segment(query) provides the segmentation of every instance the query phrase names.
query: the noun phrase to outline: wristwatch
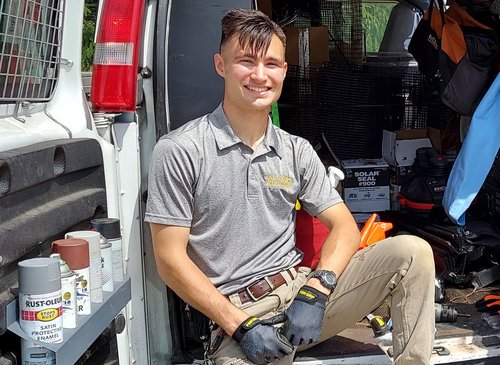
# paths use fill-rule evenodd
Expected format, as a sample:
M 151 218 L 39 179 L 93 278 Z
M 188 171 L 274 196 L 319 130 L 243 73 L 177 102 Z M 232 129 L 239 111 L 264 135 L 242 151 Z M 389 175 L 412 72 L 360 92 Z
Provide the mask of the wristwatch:
M 310 273 L 309 278 L 318 278 L 323 287 L 327 289 L 334 290 L 337 284 L 337 280 L 336 275 L 333 271 L 323 270 L 317 270 Z

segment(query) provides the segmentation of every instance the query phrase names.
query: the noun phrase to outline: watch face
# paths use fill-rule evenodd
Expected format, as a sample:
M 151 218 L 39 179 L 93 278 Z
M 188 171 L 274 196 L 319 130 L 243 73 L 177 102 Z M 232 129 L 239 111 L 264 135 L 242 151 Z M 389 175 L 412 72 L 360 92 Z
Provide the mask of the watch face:
M 335 285 L 336 281 L 334 275 L 330 273 L 324 273 L 323 276 L 323 278 L 328 285 Z
M 323 286 L 328 289 L 334 289 L 336 285 L 336 277 L 334 273 L 330 271 L 324 270 L 319 270 L 313 273 L 313 277 L 314 277 L 318 278 Z

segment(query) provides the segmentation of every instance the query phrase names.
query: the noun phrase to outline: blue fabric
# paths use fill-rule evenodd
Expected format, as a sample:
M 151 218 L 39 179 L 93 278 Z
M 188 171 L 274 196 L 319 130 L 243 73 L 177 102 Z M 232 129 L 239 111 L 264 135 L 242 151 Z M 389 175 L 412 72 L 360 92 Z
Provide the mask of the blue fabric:
M 475 111 L 468 131 L 462 147 L 453 166 L 447 185 L 443 200 L 443 207 L 450 218 L 460 225 L 465 225 L 465 213 L 483 184 L 491 168 L 500 147 L 500 74 L 495 80 Z

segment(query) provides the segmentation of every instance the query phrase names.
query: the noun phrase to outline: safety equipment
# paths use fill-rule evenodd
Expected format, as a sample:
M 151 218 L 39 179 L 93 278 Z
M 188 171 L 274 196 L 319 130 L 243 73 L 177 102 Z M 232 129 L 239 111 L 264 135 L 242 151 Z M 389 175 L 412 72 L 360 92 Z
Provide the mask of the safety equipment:
M 320 336 L 325 309 L 325 305 L 328 298 L 325 294 L 308 285 L 301 287 L 293 302 L 285 313 L 289 320 L 286 336 L 292 344 L 296 346 L 302 344 L 309 344 L 318 340 Z
M 282 358 L 292 353 L 294 349 L 292 345 L 282 333 L 280 328 L 276 327 L 276 325 L 282 324 L 286 327 L 287 318 L 283 313 L 267 319 L 261 320 L 255 317 L 250 317 L 240 324 L 240 325 L 233 334 L 232 338 L 238 343 L 243 352 L 252 363 L 259 364 L 266 364 Z

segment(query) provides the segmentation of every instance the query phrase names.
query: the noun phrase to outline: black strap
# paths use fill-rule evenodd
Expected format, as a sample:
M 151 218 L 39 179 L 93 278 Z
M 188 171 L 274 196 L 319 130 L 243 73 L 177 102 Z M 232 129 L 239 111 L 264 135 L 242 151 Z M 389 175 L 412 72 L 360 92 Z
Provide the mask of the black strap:
M 428 17 L 427 21 L 430 26 L 432 25 L 432 14 L 434 6 L 434 3 L 437 1 L 440 13 L 442 23 L 441 30 L 441 39 L 443 33 L 445 22 L 445 15 L 444 4 L 443 0 L 432 0 L 428 10 Z M 440 51 L 441 47 L 441 42 L 438 42 L 438 48 Z
M 429 7 L 428 14 L 428 20 L 429 24 L 431 23 L 432 15 L 433 10 L 435 1 L 437 1 L 440 12 L 442 23 L 442 27 L 444 27 L 445 23 L 445 15 L 444 4 L 443 0 L 433 0 Z

